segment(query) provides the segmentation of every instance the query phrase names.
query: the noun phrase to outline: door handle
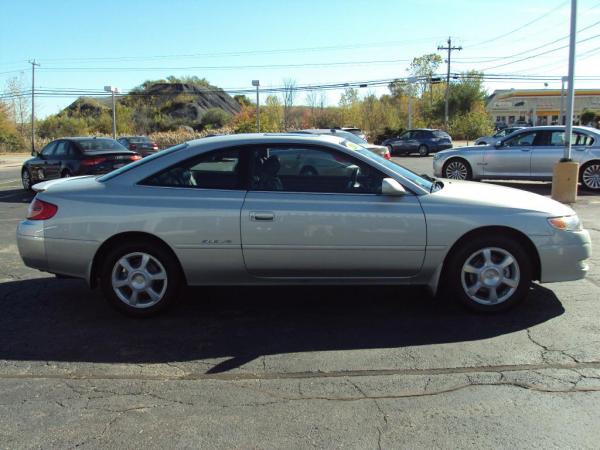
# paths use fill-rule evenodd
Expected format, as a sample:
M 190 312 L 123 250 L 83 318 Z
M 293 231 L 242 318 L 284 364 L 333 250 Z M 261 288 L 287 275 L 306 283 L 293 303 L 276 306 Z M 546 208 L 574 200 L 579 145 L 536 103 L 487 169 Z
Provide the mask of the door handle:
M 250 220 L 253 221 L 273 221 L 274 219 L 274 213 L 270 212 L 251 212 L 250 215 Z

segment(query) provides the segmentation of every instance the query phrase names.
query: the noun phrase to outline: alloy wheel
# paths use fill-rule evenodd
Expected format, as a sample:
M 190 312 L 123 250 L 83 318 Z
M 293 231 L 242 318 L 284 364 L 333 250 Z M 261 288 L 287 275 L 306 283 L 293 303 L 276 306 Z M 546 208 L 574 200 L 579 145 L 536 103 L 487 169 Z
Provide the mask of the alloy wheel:
M 445 177 L 449 179 L 464 180 L 468 179 L 468 169 L 464 163 L 459 161 L 451 161 L 447 166 L 444 172 Z
M 520 282 L 520 271 L 518 261 L 511 253 L 504 249 L 495 247 L 487 247 L 476 251 L 468 257 L 462 267 L 461 274 L 461 282 L 465 293 L 472 300 L 482 305 L 495 305 L 505 302 L 516 292 Z
M 147 253 L 139 252 L 127 254 L 118 259 L 112 270 L 111 283 L 113 290 L 119 299 L 127 305 L 136 308 L 142 309 L 151 307 L 161 301 L 167 289 L 167 273 L 162 263 L 155 257 Z
M 595 164 L 591 164 L 587 166 L 584 170 L 582 174 L 582 181 L 585 186 L 589 189 L 596 190 L 600 190 L 600 164 L 596 163 Z

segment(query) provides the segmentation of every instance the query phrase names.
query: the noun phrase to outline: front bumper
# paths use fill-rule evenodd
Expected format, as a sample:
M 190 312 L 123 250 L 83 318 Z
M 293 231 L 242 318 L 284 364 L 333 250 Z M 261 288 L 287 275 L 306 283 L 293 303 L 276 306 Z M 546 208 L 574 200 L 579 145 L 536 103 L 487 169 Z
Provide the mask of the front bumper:
M 590 236 L 586 230 L 576 232 L 558 231 L 551 236 L 544 237 L 540 236 L 534 238 L 534 243 L 537 248 L 541 265 L 541 282 L 546 283 L 578 280 L 584 278 L 589 270 L 589 266 L 587 260 L 592 256 L 592 246 Z
M 44 237 L 43 221 L 35 221 L 25 220 L 20 222 L 17 228 L 17 244 L 20 255 L 26 266 L 44 271 L 48 271 L 48 262 Z

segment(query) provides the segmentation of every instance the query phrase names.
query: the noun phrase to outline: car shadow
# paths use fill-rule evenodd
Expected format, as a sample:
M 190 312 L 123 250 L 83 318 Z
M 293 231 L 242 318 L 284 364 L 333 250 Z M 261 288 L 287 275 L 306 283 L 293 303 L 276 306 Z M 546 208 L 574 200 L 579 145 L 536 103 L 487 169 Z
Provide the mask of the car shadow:
M 324 287 L 219 287 L 187 289 L 176 307 L 164 315 L 147 319 L 127 318 L 112 310 L 102 299 L 98 291 L 90 291 L 82 281 L 49 278 L 4 283 L 0 285 L 0 331 L 0 360 L 15 360 L 114 363 L 166 363 L 218 358 L 226 360 L 209 369 L 209 373 L 226 372 L 264 355 L 319 351 L 396 348 L 480 340 L 519 331 L 550 320 L 565 313 L 562 305 L 552 291 L 534 284 L 527 301 L 509 312 L 489 316 L 471 313 L 449 301 L 433 299 L 420 289 L 399 287 L 340 286 Z
M 35 192 L 31 191 L 27 191 L 22 188 L 16 189 L 0 190 L 0 203 L 30 203 L 35 195 Z

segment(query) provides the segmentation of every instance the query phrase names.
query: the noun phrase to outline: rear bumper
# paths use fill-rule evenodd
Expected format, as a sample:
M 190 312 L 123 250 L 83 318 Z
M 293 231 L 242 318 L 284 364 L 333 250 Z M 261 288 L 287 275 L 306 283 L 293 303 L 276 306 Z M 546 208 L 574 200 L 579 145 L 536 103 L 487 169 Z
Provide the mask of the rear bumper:
M 576 232 L 568 232 L 564 231 L 556 232 L 552 237 L 540 237 L 534 240 L 540 258 L 541 266 L 541 282 L 544 283 L 570 281 L 581 279 L 585 277 L 589 270 L 588 260 L 592 254 L 592 246 L 589 234 L 586 230 Z
M 49 270 L 44 237 L 43 221 L 34 221 L 26 220 L 19 223 L 17 230 L 17 244 L 20 255 L 26 266 L 45 271 Z

